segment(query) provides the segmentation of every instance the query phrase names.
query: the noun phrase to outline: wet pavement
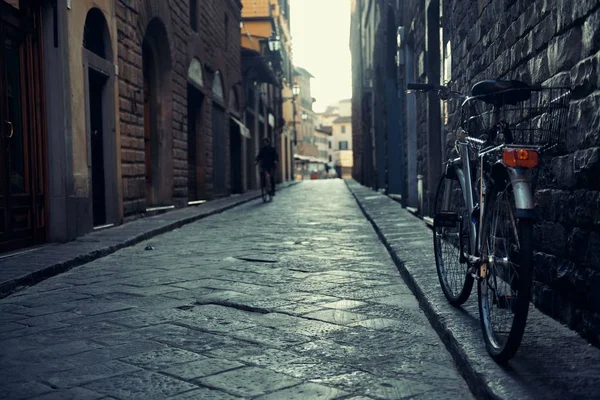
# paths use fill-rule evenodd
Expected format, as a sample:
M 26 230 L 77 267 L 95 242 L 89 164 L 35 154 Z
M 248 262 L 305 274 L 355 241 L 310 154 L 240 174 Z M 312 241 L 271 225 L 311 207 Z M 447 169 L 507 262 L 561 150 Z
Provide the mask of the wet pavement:
M 270 204 L 254 201 L 111 254 L 0 300 L 0 392 L 3 398 L 70 399 L 255 399 L 466 399 L 473 398 L 452 359 L 399 274 L 397 268 L 342 180 L 304 182 L 279 193 Z
M 347 181 L 348 186 L 391 254 L 405 280 L 417 295 L 421 306 L 453 355 L 463 375 L 478 398 L 563 400 L 600 399 L 600 350 L 584 339 L 576 332 L 549 317 L 530 305 L 525 333 L 520 347 L 515 357 L 503 366 L 498 365 L 488 356 L 482 336 L 477 301 L 477 288 L 475 284 L 469 300 L 459 308 L 451 307 L 442 293 L 436 271 L 432 242 L 432 231 L 419 219 L 405 210 L 395 201 L 360 185 L 354 181 Z

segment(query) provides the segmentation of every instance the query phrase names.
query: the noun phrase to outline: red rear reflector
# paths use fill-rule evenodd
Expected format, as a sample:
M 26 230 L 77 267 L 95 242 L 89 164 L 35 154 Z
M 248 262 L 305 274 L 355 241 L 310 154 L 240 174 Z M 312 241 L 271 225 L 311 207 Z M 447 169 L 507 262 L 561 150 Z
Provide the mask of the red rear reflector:
M 508 148 L 503 150 L 503 161 L 507 166 L 511 167 L 515 167 L 532 168 L 538 165 L 539 159 L 539 155 L 537 151 L 532 150 L 520 149 Z

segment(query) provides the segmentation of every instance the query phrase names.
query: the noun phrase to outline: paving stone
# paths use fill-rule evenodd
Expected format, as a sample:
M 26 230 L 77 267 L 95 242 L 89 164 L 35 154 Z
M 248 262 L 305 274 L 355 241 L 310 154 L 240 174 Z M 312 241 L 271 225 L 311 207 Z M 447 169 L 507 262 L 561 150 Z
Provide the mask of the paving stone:
M 578 334 L 531 307 L 529 313 L 525 334 L 519 350 L 508 368 L 496 364 L 488 355 L 482 340 L 476 300 L 474 295 L 459 309 L 449 306 L 441 291 L 434 266 L 434 256 L 431 244 L 431 231 L 421 221 L 402 209 L 392 200 L 360 186 L 355 182 L 349 182 L 348 185 L 382 238 L 399 261 L 399 268 L 405 276 L 411 277 L 409 281 L 429 317 L 437 322 L 435 327 L 459 361 L 461 370 L 481 397 L 562 399 L 567 398 L 599 398 L 600 394 L 596 381 L 600 371 L 600 351 L 581 338 Z M 433 372 L 430 376 L 452 374 L 444 368 L 437 371 L 432 367 Z M 464 392 L 451 389 L 450 384 L 443 393 L 452 395 Z M 437 398 L 434 391 L 416 398 Z M 410 370 L 425 374 L 427 369 L 421 370 L 417 365 Z M 415 354 L 427 352 L 423 347 L 416 349 Z M 570 371 L 577 379 L 568 378 L 565 371 Z M 443 366 L 441 362 L 424 358 L 428 361 Z M 425 330 L 414 331 L 423 336 Z M 394 215 L 394 221 L 390 221 L 389 215 Z M 437 357 L 440 351 L 430 353 Z M 415 324 L 414 317 L 409 317 Z
M 286 331 L 270 327 L 257 326 L 253 328 L 231 333 L 231 336 L 235 338 L 250 342 L 278 348 L 285 348 L 302 343 L 308 342 L 312 339 L 305 335 L 294 332 L 289 329 Z
M 44 381 L 59 388 L 48 390 L 49 395 L 76 393 L 75 388 L 83 388 L 113 398 L 183 398 L 230 399 L 263 396 L 270 398 L 322 398 L 364 396 L 374 399 L 405 392 L 415 396 L 469 393 L 453 362 L 400 276 L 395 266 L 342 180 L 307 182 L 279 195 L 272 204 L 250 203 L 114 253 L 0 300 L 0 322 L 20 324 L 22 320 L 41 317 L 40 324 L 29 328 L 9 326 L 0 335 L 1 377 L 0 392 L 10 385 Z M 50 320 L 53 314 L 73 313 L 78 315 L 58 322 Z M 427 385 L 436 383 L 430 392 L 412 383 Z M 324 203 L 312 201 L 317 196 L 332 199 Z M 143 249 L 148 242 L 156 247 L 151 253 Z
M 339 310 L 343 310 L 350 309 L 366 304 L 363 302 L 351 300 L 340 300 L 340 301 L 325 303 L 322 304 L 323 307 L 331 308 Z
M 204 378 L 198 379 L 201 384 L 212 388 L 216 388 L 238 396 L 247 396 L 249 397 L 256 396 L 299 384 L 301 381 L 286 375 L 280 374 L 267 369 L 252 367 L 245 367 Z
M 71 310 L 76 307 L 71 303 L 57 303 L 59 304 L 45 305 L 41 305 L 33 307 L 22 307 L 12 312 L 21 314 L 24 316 L 34 317 L 57 313 Z
M 163 369 L 161 372 L 188 381 L 199 378 L 216 374 L 218 373 L 245 366 L 244 364 L 234 361 L 224 359 L 210 358 L 205 357 L 193 362 L 186 363 Z
M 94 400 L 103 399 L 107 398 L 103 395 L 88 389 L 77 387 L 79 388 L 66 389 L 52 390 L 51 392 L 38 396 L 32 398 L 32 400 Z
M 221 391 L 208 389 L 209 388 L 200 388 L 177 395 L 169 398 L 173 400 L 195 400 L 199 399 L 206 400 L 231 400 L 242 399 L 239 397 L 230 395 Z
M 371 400 L 374 398 L 363 396 L 354 396 L 346 399 L 347 400 Z
M 75 340 L 75 341 L 53 345 L 42 349 L 35 348 L 21 353 L 22 357 L 30 360 L 34 358 L 43 360 L 49 358 L 61 358 L 85 352 L 103 347 L 102 345 L 88 340 Z
M 5 333 L 18 330 L 25 328 L 25 325 L 18 323 L 13 322 L 9 322 L 7 323 L 3 323 L 0 327 L 0 333 Z
M 393 319 L 385 318 L 372 318 L 374 319 L 369 319 L 356 322 L 351 324 L 351 326 L 361 326 L 366 328 L 377 329 L 384 329 L 392 327 L 396 327 L 401 328 L 405 327 L 405 323 L 401 321 Z
M 257 354 L 249 354 L 241 356 L 238 359 L 244 362 L 263 367 L 275 367 L 290 363 L 301 362 L 303 357 L 302 355 L 292 352 L 268 348 Z
M 153 372 L 145 371 L 136 372 L 93 382 L 86 386 L 88 389 L 118 398 L 131 399 L 149 399 L 166 398 L 195 389 L 196 385 Z
M 315 357 L 303 357 L 288 363 L 271 366 L 267 365 L 267 367 L 277 372 L 283 373 L 287 375 L 307 381 L 314 380 L 319 380 L 329 376 L 333 376 L 352 372 L 356 369 L 351 366 L 329 361 L 325 361 L 321 358 Z
M 290 314 L 299 316 L 312 312 L 319 311 L 323 309 L 323 307 L 316 305 L 299 305 L 294 302 L 293 303 L 286 305 L 278 307 L 274 307 L 274 311 L 276 312 Z
M 308 383 L 296 386 L 271 393 L 267 395 L 258 397 L 257 400 L 278 400 L 282 399 L 291 400 L 301 400 L 305 399 L 324 400 L 330 400 L 339 398 L 348 394 L 340 390 L 312 383 Z
M 48 377 L 47 381 L 56 387 L 61 388 L 70 388 L 83 385 L 90 382 L 102 379 L 111 378 L 119 375 L 138 370 L 136 367 L 117 361 L 110 361 L 105 363 L 97 364 L 86 366 L 81 366 L 76 369 L 52 374 Z
M 45 337 L 52 334 L 52 331 L 58 331 L 62 328 L 67 328 L 70 326 L 68 324 L 60 322 L 50 322 L 50 323 L 28 327 L 21 325 L 21 329 L 16 329 L 8 331 L 9 332 L 0 333 L 0 341 L 9 340 L 13 338 L 18 338 L 27 337 L 30 342 L 41 336 Z
M 318 319 L 323 321 L 332 323 L 336 324 L 345 325 L 351 324 L 361 320 L 368 319 L 368 315 L 365 315 L 338 309 L 333 310 L 328 310 L 318 311 L 313 313 L 305 314 L 304 317 Z
M 271 313 L 258 320 L 257 323 L 270 327 L 279 329 L 283 331 L 310 337 L 321 337 L 330 333 L 347 329 L 343 326 L 317 320 L 305 319 L 303 314 L 302 318 L 281 314 Z
M 361 371 L 320 380 L 323 383 L 344 388 L 351 391 L 358 389 L 368 396 L 380 399 L 395 399 L 408 398 L 420 394 L 426 393 L 435 389 L 435 382 L 431 382 L 431 384 L 420 382 L 416 380 L 381 377 L 366 373 Z
M 107 362 L 121 358 L 127 357 L 152 351 L 161 350 L 169 346 L 162 343 L 146 340 L 131 342 L 113 346 L 108 346 L 63 358 L 63 360 L 68 362 L 75 366 L 80 366 L 97 364 Z
M 163 323 L 171 322 L 184 317 L 184 313 L 177 309 L 169 309 L 167 310 L 151 311 L 140 313 L 139 310 L 129 310 L 125 312 L 116 314 L 116 315 L 105 316 L 106 321 L 112 323 L 131 328 L 139 328 L 162 324 Z
M 2 391 L 1 391 L 3 398 L 8 399 L 16 399 L 27 398 L 32 396 L 41 394 L 46 393 L 52 390 L 49 386 L 44 385 L 38 382 L 26 382 L 22 383 L 14 383 L 2 384 Z
M 404 308 L 409 307 L 414 307 L 418 309 L 419 305 L 417 300 L 412 293 L 410 294 L 394 295 L 390 296 L 374 298 L 369 299 L 370 302 L 378 303 L 393 306 L 400 306 Z
M 188 313 L 180 316 L 177 321 L 179 325 L 187 326 L 194 329 L 210 332 L 225 333 L 223 332 L 239 331 L 257 326 L 251 323 L 220 318 L 212 318 L 201 315 L 195 315 L 192 310 Z

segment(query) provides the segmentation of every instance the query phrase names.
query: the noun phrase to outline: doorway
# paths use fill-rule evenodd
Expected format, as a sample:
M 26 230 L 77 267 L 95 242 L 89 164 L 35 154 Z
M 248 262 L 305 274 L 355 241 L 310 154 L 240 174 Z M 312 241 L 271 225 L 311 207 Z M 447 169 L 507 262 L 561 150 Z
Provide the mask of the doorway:
M 104 147 L 104 134 L 103 120 L 104 118 L 102 105 L 103 101 L 103 93 L 108 77 L 90 68 L 89 73 L 89 96 L 90 118 L 91 151 L 92 161 L 92 194 L 93 216 L 93 226 L 100 226 L 105 225 L 107 221 L 106 204 L 105 170 Z
M 188 85 L 188 159 L 188 201 L 204 200 L 206 197 L 204 160 L 205 162 L 204 149 L 204 137 L 202 127 L 202 122 L 203 104 L 204 96 L 202 92 L 190 85 Z
M 227 173 L 227 154 L 226 150 L 227 140 L 225 126 L 225 109 L 216 104 L 212 108 L 213 134 L 213 198 L 225 196 L 227 191 L 226 179 Z
M 146 208 L 157 206 L 171 206 L 173 199 L 173 147 L 172 126 L 173 122 L 172 109 L 172 100 L 173 96 L 172 85 L 172 66 L 170 54 L 170 47 L 165 25 L 157 16 L 149 22 L 142 45 L 142 55 L 144 92 L 144 129 L 146 184 Z
M 231 175 L 231 191 L 235 194 L 243 193 L 242 182 L 242 140 L 241 129 L 239 125 L 230 119 L 230 153 Z
M 42 242 L 46 240 L 45 221 L 45 184 L 43 143 L 44 135 L 42 108 L 36 101 L 43 91 L 41 50 L 39 49 L 40 37 L 34 37 L 23 29 L 22 23 L 29 23 L 35 13 L 39 18 L 39 10 L 23 6 L 19 8 L 2 1 L 0 5 L 0 252 L 9 251 Z
M 83 49 L 83 57 L 85 72 L 86 107 L 88 139 L 88 152 L 91 195 L 91 221 L 93 227 L 101 227 L 119 222 L 118 207 L 117 149 L 115 129 L 113 57 L 110 36 L 107 23 L 101 10 L 97 8 L 91 8 L 88 12 L 84 26 Z

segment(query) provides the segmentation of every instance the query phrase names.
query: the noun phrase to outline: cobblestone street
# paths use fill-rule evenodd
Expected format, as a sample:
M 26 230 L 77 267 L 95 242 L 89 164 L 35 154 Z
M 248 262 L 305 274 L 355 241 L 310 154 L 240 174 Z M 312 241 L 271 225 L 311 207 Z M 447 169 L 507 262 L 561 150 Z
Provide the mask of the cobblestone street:
M 269 205 L 259 199 L 109 255 L 0 300 L 0 392 L 5 399 L 239 399 L 466 399 L 473 398 L 451 357 L 400 276 L 396 266 L 342 180 L 307 181 L 280 192 Z

